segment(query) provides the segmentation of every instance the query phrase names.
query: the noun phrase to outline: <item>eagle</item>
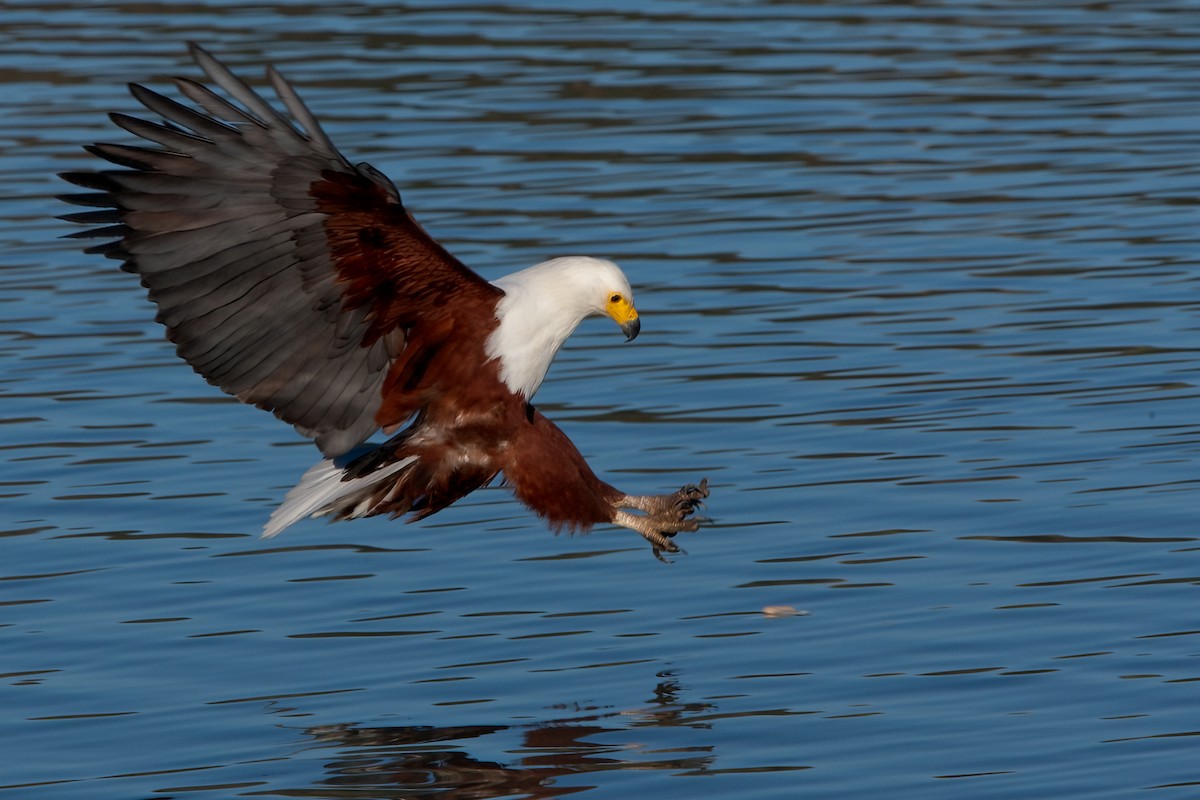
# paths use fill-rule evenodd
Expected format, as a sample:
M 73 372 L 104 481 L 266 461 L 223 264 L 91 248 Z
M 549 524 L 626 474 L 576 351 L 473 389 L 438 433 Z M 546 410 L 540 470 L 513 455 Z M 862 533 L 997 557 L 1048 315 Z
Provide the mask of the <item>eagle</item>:
M 504 484 L 554 531 L 586 532 L 599 523 L 629 528 L 645 537 L 656 557 L 680 551 L 672 536 L 699 528 L 695 513 L 709 493 L 707 479 L 665 495 L 630 495 L 597 478 L 571 440 L 531 402 L 556 354 L 584 318 L 606 315 L 630 341 L 639 334 L 640 322 L 629 280 L 612 260 L 578 256 L 554 258 L 489 282 L 448 252 L 415 221 L 392 182 L 368 163 L 352 163 L 338 151 L 292 86 L 271 66 L 266 77 L 287 113 L 278 110 L 198 44 L 189 44 L 190 54 L 213 87 L 183 77 L 174 80 L 188 106 L 134 83 L 128 89 L 156 120 L 112 112 L 111 122 L 152 146 L 98 143 L 83 148 L 119 168 L 66 172 L 60 177 L 88 191 L 61 196 L 67 202 L 96 209 L 62 217 L 89 227 L 69 236 L 108 239 L 85 250 L 123 261 L 122 268 L 139 276 L 177 353 L 208 382 L 248 404 L 269 411 L 315 442 L 323 458 L 305 473 L 264 525 L 267 538 L 309 516 L 343 520 L 385 514 L 422 520 L 502 476 Z M 379 430 L 390 439 L 368 441 Z

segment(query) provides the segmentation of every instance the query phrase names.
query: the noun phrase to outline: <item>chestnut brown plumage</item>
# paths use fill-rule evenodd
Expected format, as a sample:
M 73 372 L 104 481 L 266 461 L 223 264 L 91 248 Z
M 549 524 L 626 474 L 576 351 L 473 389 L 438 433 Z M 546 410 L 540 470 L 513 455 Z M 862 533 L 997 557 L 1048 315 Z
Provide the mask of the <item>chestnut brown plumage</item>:
M 289 84 L 271 67 L 267 78 L 289 113 L 281 114 L 202 48 L 191 44 L 191 53 L 206 75 L 230 100 L 199 83 L 177 78 L 178 89 L 196 110 L 136 84 L 130 91 L 160 122 L 112 113 L 113 123 L 157 147 L 101 143 L 85 149 L 123 169 L 64 173 L 64 179 L 92 191 L 62 199 L 101 209 L 64 217 L 93 227 L 71 235 L 110 240 L 88 249 L 124 261 L 123 268 L 139 275 L 178 354 L 208 381 L 242 400 L 272 412 L 315 441 L 326 458 L 311 469 L 266 524 L 268 536 L 309 515 L 345 519 L 379 514 L 428 516 L 503 474 L 518 498 L 556 529 L 586 531 L 599 522 L 624 525 L 640 532 L 658 552 L 678 550 L 670 536 L 698 527 L 693 514 L 708 492 L 706 482 L 663 496 L 629 496 L 597 478 L 567 437 L 529 403 L 559 347 L 586 315 L 607 314 L 633 339 L 640 325 L 626 278 L 612 262 L 584 257 L 556 258 L 489 283 L 448 253 L 410 216 L 392 182 L 368 164 L 353 164 L 340 154 Z M 365 443 L 378 428 L 394 437 L 381 444 Z

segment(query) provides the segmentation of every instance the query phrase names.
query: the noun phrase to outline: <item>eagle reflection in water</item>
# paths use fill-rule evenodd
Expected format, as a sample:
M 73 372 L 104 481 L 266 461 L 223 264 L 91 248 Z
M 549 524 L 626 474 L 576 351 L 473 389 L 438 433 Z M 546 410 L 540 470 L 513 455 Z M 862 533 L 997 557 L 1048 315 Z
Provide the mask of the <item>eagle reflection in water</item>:
M 684 747 L 667 749 L 639 750 L 635 736 L 621 740 L 620 734 L 648 728 L 707 728 L 706 715 L 715 707 L 707 703 L 678 704 L 674 680 L 659 683 L 648 706 L 629 711 L 593 708 L 572 708 L 577 715 L 527 726 L 494 725 L 361 727 L 349 724 L 312 727 L 305 731 L 318 746 L 337 749 L 337 756 L 326 763 L 327 776 L 319 786 L 303 789 L 306 797 L 338 796 L 371 788 L 373 797 L 436 797 L 448 800 L 479 800 L 503 797 L 552 798 L 593 788 L 574 780 L 560 784 L 559 778 L 597 772 L 629 769 L 704 772 L 717 760 L 711 748 Z M 490 742 L 480 748 L 494 752 L 499 745 L 515 756 L 508 764 L 475 757 L 462 743 L 506 732 L 518 734 L 521 742 L 516 747 Z M 591 740 L 605 734 L 603 744 Z M 605 723 L 619 718 L 620 724 Z

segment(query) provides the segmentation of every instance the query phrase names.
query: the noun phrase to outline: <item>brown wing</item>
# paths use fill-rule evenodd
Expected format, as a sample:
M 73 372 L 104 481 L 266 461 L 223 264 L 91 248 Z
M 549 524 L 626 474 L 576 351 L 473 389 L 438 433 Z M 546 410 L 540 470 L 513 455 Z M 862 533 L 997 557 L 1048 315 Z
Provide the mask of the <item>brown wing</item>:
M 120 114 L 110 115 L 116 125 L 159 146 L 150 148 L 98 143 L 87 150 L 126 169 L 63 174 L 64 179 L 95 192 L 63 196 L 69 202 L 105 209 L 66 216 L 69 221 L 102 225 L 73 235 L 117 239 L 89 249 L 125 261 L 124 269 L 139 274 L 179 355 L 212 384 L 295 425 L 330 457 L 343 453 L 375 432 L 383 385 L 391 364 L 407 345 L 407 330 L 427 315 L 488 313 L 501 293 L 444 250 L 408 215 L 393 184 L 368 164 L 353 166 L 336 149 L 287 82 L 271 68 L 267 75 L 291 117 L 284 117 L 199 46 L 190 45 L 192 55 L 210 79 L 242 107 L 185 78 L 175 81 L 183 95 L 199 106 L 199 112 L 135 84 L 130 87 L 135 99 L 164 120 L 160 124 Z

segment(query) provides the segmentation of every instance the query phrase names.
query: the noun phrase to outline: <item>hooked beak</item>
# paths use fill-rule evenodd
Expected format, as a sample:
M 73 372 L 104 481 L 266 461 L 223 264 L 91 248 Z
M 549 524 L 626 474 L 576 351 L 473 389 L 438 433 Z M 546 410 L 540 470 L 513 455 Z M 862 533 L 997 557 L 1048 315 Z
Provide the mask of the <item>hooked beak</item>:
M 637 337 L 640 331 L 640 318 L 636 317 L 619 325 L 626 338 L 626 342 L 631 341 Z
M 603 312 L 617 323 L 626 337 L 627 342 L 635 339 L 640 331 L 639 314 L 630 300 L 620 293 L 614 293 L 609 299 Z

